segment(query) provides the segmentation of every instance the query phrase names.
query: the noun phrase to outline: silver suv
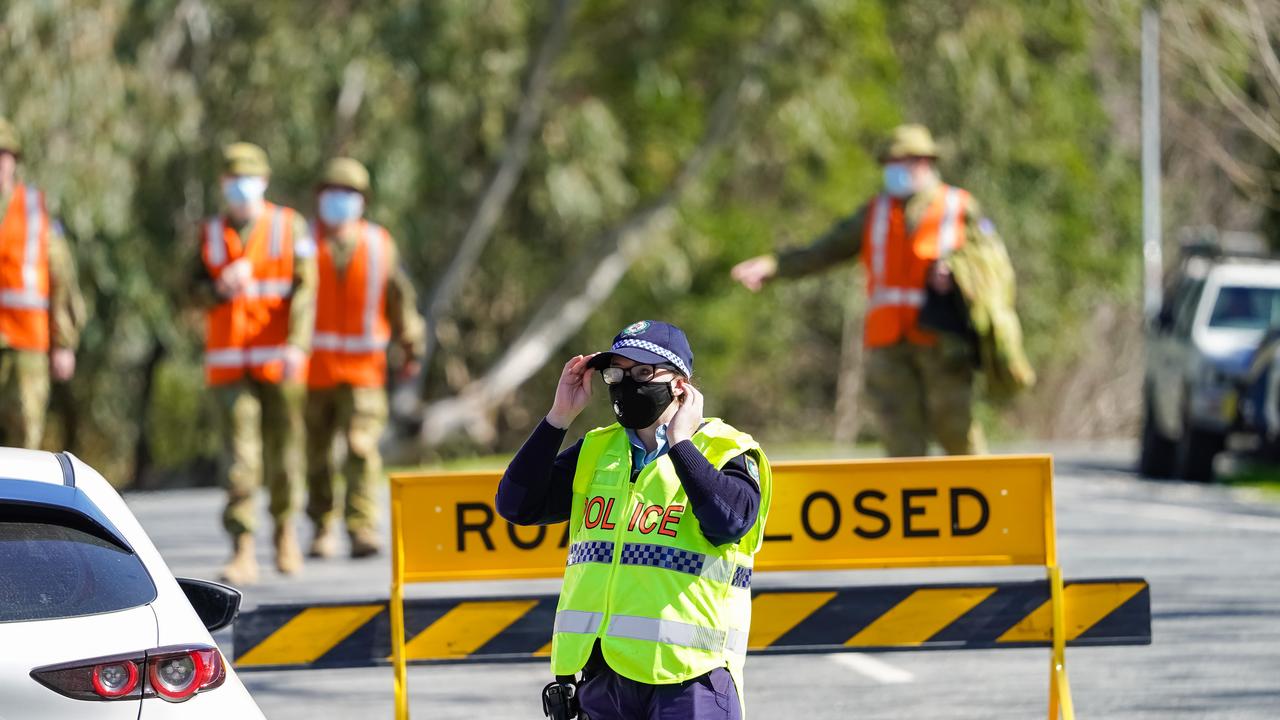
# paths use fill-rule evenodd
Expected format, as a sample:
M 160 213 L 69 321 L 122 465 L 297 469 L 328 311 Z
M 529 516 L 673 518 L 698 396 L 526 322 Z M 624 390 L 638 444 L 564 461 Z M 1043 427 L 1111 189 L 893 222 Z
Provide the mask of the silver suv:
M 1244 378 L 1254 354 L 1267 330 L 1280 324 L 1280 259 L 1223 255 L 1194 250 L 1184 256 L 1162 310 L 1148 327 L 1144 399 L 1144 415 L 1139 470 L 1149 477 L 1179 477 L 1196 480 L 1212 480 L 1214 458 L 1224 447 L 1228 434 L 1235 429 L 1238 415 L 1238 383 Z

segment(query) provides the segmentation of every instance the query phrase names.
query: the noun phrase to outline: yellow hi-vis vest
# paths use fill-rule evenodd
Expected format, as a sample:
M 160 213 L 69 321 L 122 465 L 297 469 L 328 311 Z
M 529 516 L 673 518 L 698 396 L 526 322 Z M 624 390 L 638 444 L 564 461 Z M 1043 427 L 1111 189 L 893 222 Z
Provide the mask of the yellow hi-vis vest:
M 731 671 L 741 699 L 751 608 L 750 581 L 754 556 L 762 544 L 771 497 L 771 477 L 768 463 L 756 440 L 713 417 L 695 435 L 691 441 L 717 470 L 744 451 L 755 450 L 751 463 L 758 464 L 761 498 L 756 524 L 738 542 L 715 546 L 704 536 L 669 456 L 664 455 L 645 467 L 631 483 L 631 446 L 625 430 L 618 424 L 590 431 L 583 440 L 574 478 L 567 565 L 554 625 L 551 666 L 555 675 L 569 675 L 583 669 L 598 638 L 608 667 L 626 678 L 648 684 L 672 684 L 695 678 L 721 666 Z

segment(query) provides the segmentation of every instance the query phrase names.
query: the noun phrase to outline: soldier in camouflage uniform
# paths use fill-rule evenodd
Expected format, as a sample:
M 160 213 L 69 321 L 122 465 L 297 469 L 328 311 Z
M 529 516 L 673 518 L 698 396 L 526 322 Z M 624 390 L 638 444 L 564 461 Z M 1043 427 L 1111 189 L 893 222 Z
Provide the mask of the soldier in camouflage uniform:
M 315 525 L 315 534 L 309 552 L 312 557 L 332 557 L 338 552 L 334 525 L 339 507 L 334 459 L 334 436 L 343 436 L 346 445 L 342 473 L 345 487 L 344 514 L 352 558 L 371 556 L 380 552 L 376 490 L 383 473 L 378 443 L 387 421 L 386 368 L 389 348 L 403 378 L 414 374 L 425 349 L 425 325 L 417 311 L 414 286 L 400 265 L 394 241 L 385 229 L 363 217 L 369 189 L 369 172 L 360 162 L 349 158 L 336 158 L 329 163 L 318 187 L 316 234 L 319 282 L 315 333 L 308 375 L 307 424 L 307 513 Z
M 265 152 L 254 144 L 236 143 L 225 147 L 221 182 L 225 211 L 201 225 L 200 254 L 194 274 L 197 299 L 207 308 L 205 372 L 222 416 L 230 461 L 227 483 L 228 495 L 223 521 L 233 543 L 233 556 L 223 568 L 222 579 L 239 586 L 256 582 L 259 574 L 254 548 L 257 492 L 265 484 L 269 491 L 277 571 L 287 575 L 298 573 L 304 564 L 293 524 L 304 480 L 303 439 L 304 378 L 313 329 L 316 285 L 315 249 L 303 214 L 263 199 L 270 171 Z
M 67 382 L 75 372 L 75 351 L 85 313 L 77 282 L 75 263 L 60 225 L 49 216 L 43 194 L 33 186 L 18 183 L 16 172 L 22 149 L 15 129 L 8 121 L 0 117 L 0 208 L 4 208 L 0 227 L 0 444 L 34 449 L 41 445 L 51 378 Z
M 972 326 L 947 260 L 971 246 L 998 247 L 1003 258 L 1003 245 L 975 199 L 965 191 L 943 184 L 936 171 L 937 150 L 929 131 L 919 124 L 896 127 L 880 159 L 884 170 L 884 190 L 806 247 L 750 259 L 735 265 L 731 275 L 753 292 L 774 278 L 791 278 L 818 272 L 861 255 L 868 275 L 868 299 L 864 341 L 867 347 L 864 378 L 866 396 L 879 423 L 882 440 L 890 456 L 925 456 L 932 437 L 951 455 L 984 452 L 984 439 L 972 412 L 977 351 Z M 919 322 L 927 302 L 943 311 L 930 314 L 943 319 L 926 327 Z

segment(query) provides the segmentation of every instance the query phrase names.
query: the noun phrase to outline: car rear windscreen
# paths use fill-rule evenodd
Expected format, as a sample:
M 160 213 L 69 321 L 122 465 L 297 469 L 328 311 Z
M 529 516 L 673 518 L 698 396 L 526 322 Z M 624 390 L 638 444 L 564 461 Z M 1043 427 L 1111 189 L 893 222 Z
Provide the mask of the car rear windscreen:
M 1257 330 L 1265 330 L 1280 322 L 1280 288 L 1229 286 L 1220 288 L 1208 325 L 1217 328 L 1231 328 Z
M 140 559 L 135 554 L 101 538 L 71 527 L 50 523 L 0 521 L 0 623 L 74 617 L 122 610 L 152 602 L 156 596 L 156 588 Z

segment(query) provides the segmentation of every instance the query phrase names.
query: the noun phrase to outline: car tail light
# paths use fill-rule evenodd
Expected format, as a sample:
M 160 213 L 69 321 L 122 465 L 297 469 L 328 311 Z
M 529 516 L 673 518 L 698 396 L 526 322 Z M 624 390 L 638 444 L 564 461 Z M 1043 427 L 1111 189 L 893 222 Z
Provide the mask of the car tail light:
M 91 673 L 91 683 L 95 692 L 104 699 L 112 699 L 127 696 L 137 688 L 139 679 L 138 664 L 131 660 L 124 660 L 118 662 L 104 663 L 93 666 Z
M 163 699 L 173 702 L 178 702 L 188 699 L 223 674 L 220 655 L 216 649 L 191 649 L 163 655 L 148 657 L 148 675 L 150 688 Z
M 201 646 L 169 646 L 135 653 L 102 657 L 36 668 L 31 673 L 31 677 L 52 690 L 73 699 L 96 701 L 123 700 L 158 697 L 169 702 L 183 702 L 198 693 L 216 688 L 225 681 L 226 671 L 222 656 L 216 648 Z

